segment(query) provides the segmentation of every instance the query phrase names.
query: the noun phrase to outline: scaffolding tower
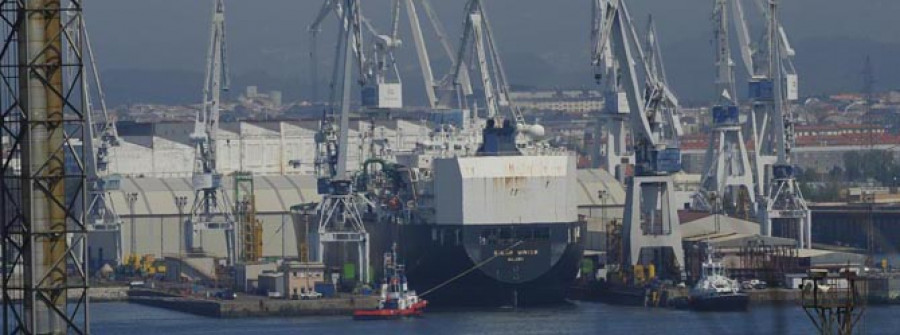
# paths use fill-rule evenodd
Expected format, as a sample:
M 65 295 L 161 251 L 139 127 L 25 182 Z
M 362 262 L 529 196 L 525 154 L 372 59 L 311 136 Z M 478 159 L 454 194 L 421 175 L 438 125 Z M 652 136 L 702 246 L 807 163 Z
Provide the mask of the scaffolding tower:
M 252 172 L 236 172 L 234 175 L 234 198 L 239 230 L 238 234 L 240 243 L 239 247 L 240 253 L 238 257 L 240 261 L 246 263 L 259 261 L 262 257 L 263 243 L 262 239 L 263 229 L 261 221 L 256 218 L 257 211 L 256 208 L 255 187 Z
M 89 153 L 82 144 L 89 140 L 85 125 L 86 101 L 82 78 L 84 74 L 82 46 L 84 40 L 81 17 L 81 0 L 71 0 L 64 6 L 62 0 L 41 0 L 11 1 L 0 1 L 0 29 L 5 37 L 0 57 L 0 106 L 0 152 L 2 156 L 0 163 L 0 214 L 2 218 L 3 286 L 3 331 L 7 334 L 41 334 L 88 333 L 87 264 L 83 261 L 87 251 L 87 227 L 85 222 L 86 192 L 85 166 L 82 161 Z

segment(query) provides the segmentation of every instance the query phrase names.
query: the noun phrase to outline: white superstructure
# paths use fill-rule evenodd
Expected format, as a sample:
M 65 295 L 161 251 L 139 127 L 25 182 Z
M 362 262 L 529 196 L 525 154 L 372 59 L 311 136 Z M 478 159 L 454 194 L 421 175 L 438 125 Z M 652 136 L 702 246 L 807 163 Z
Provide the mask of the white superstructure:
M 575 187 L 577 187 L 574 155 L 544 156 L 510 156 L 443 158 L 434 160 L 434 190 L 437 224 L 491 224 L 512 224 L 574 222 L 578 219 Z

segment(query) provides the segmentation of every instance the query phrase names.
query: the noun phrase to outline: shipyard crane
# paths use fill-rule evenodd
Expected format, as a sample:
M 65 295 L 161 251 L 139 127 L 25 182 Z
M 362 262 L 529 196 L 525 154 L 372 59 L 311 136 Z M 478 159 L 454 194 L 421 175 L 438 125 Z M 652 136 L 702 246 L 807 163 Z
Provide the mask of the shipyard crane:
M 531 125 L 527 124 L 521 111 L 518 106 L 514 104 L 510 97 L 510 89 L 501 57 L 496 44 L 486 11 L 481 0 L 468 0 L 465 11 L 467 14 L 462 39 L 454 59 L 453 76 L 454 87 L 461 87 L 466 69 L 467 54 L 474 58 L 472 62 L 477 63 L 481 79 L 484 105 L 484 117 L 488 120 L 488 124 L 495 124 L 499 127 L 498 119 L 510 117 L 503 122 L 503 128 L 513 127 L 513 135 L 523 134 L 525 140 L 537 139 L 544 136 L 544 129 L 538 124 Z M 465 108 L 469 106 L 471 96 L 466 95 L 465 89 L 457 89 L 458 105 Z M 514 152 L 516 148 L 487 148 L 498 143 L 490 141 L 484 143 L 485 152 Z M 478 112 L 478 104 L 473 100 L 471 104 L 471 110 Z
M 72 37 L 80 35 L 83 39 L 83 48 L 86 53 L 85 75 L 81 76 L 83 87 L 85 91 L 85 103 L 87 111 L 85 115 L 86 124 L 85 128 L 87 132 L 85 146 L 85 163 L 89 197 L 86 212 L 88 230 L 93 233 L 109 233 L 114 234 L 114 261 L 118 264 L 123 261 L 122 221 L 112 203 L 109 192 L 118 190 L 121 182 L 120 176 L 110 173 L 109 168 L 111 150 L 120 144 L 115 122 L 109 115 L 100 76 L 86 25 L 82 16 L 81 21 L 80 32 L 71 32 Z M 95 109 L 93 94 L 96 94 L 96 100 L 99 104 L 99 110 Z M 71 26 L 69 30 L 77 28 Z
M 362 104 L 366 108 L 378 110 L 402 109 L 402 81 L 393 52 L 403 44 L 399 36 L 400 0 L 391 0 L 391 25 L 389 34 L 383 34 L 376 30 L 369 20 L 363 16 L 360 8 L 359 19 L 360 31 L 351 35 L 352 52 L 358 65 L 360 74 L 358 80 L 361 86 Z M 310 63 L 311 83 L 314 99 L 317 99 L 318 73 L 318 36 L 321 32 L 321 25 L 332 12 L 339 20 L 343 20 L 344 12 L 346 6 L 341 0 L 325 0 L 312 23 L 307 29 L 310 35 Z M 369 52 L 365 50 L 362 27 L 371 35 L 373 41 Z M 355 28 L 342 23 L 338 29 L 344 33 Z M 329 105 L 333 104 L 336 97 L 332 95 L 329 99 Z M 332 89 L 332 94 L 337 90 Z
M 799 97 L 799 78 L 793 63 L 793 57 L 797 54 L 792 47 L 783 27 L 780 23 L 770 28 L 771 20 L 765 21 L 766 32 L 762 37 L 763 43 L 754 43 L 748 27 L 749 26 L 742 0 L 732 0 L 731 9 L 743 66 L 749 78 L 749 101 L 752 106 L 748 121 L 754 147 L 751 152 L 753 156 L 753 172 L 755 184 L 756 201 L 759 208 L 757 214 L 763 209 L 771 183 L 769 169 L 776 163 L 777 157 L 775 141 L 776 133 L 782 131 L 774 129 L 772 115 L 775 109 L 773 95 L 774 88 L 772 67 L 769 67 L 772 41 L 778 41 L 784 51 L 779 57 L 782 64 L 779 68 L 782 73 L 786 90 L 785 101 L 795 103 Z M 769 17 L 768 0 L 750 0 L 764 17 Z
M 760 94 L 761 99 L 768 100 L 772 108 L 766 111 L 770 113 L 772 145 L 777 158 L 771 168 L 771 175 L 767 183 L 768 189 L 761 218 L 762 232 L 766 235 L 793 238 L 799 241 L 799 248 L 811 248 L 811 214 L 796 179 L 794 168 L 791 162 L 791 148 L 793 141 L 793 116 L 791 103 L 797 100 L 797 78 L 790 63 L 785 64 L 786 58 L 793 55 L 779 21 L 777 0 L 768 0 L 768 27 L 767 31 L 768 51 L 768 80 L 759 81 L 760 87 L 771 87 L 771 94 Z M 757 139 L 763 141 L 765 133 L 761 132 Z M 768 144 L 759 142 L 758 147 Z
M 453 93 L 459 90 L 461 95 L 468 96 L 473 94 L 472 85 L 467 71 L 459 72 L 459 78 L 454 78 L 453 73 L 449 73 L 440 80 L 436 80 L 432 66 L 432 62 L 424 36 L 416 2 L 420 3 L 421 7 L 424 11 L 433 31 L 448 59 L 450 59 L 452 64 L 456 64 L 456 55 L 453 48 L 446 35 L 443 25 L 436 14 L 430 0 L 404 0 L 413 40 L 424 82 L 426 95 L 430 109 L 441 110 L 450 109 L 457 96 Z M 465 63 L 461 66 L 465 69 Z
M 811 214 L 796 181 L 790 161 L 794 135 L 793 128 L 793 105 L 799 98 L 799 79 L 792 61 L 796 54 L 778 17 L 776 0 L 752 0 L 766 19 L 766 29 L 761 47 L 752 43 L 747 21 L 741 0 L 734 0 L 732 9 L 743 62 L 749 77 L 749 99 L 752 105 L 752 113 L 749 118 L 752 133 L 755 183 L 756 190 L 757 214 L 763 235 L 795 238 L 801 247 L 811 248 Z
M 711 109 L 712 123 L 713 129 L 709 137 L 702 173 L 700 189 L 694 194 L 692 207 L 700 210 L 714 212 L 727 208 L 726 214 L 748 218 L 754 216 L 757 208 L 755 194 L 757 190 L 754 181 L 754 169 L 751 165 L 742 125 L 734 70 L 735 62 L 732 56 L 732 46 L 730 39 L 729 6 L 735 8 L 739 37 L 746 34 L 742 11 L 738 0 L 716 0 L 713 12 L 715 44 L 715 57 L 716 75 L 714 97 L 715 104 Z M 720 202 L 728 206 L 718 206 Z
M 185 226 L 185 246 L 188 251 L 195 254 L 203 252 L 199 237 L 203 230 L 221 230 L 225 232 L 226 251 L 228 264 L 233 265 L 235 261 L 235 220 L 227 193 L 222 184 L 222 175 L 217 168 L 217 133 L 219 126 L 219 116 L 221 105 L 221 93 L 228 90 L 228 80 L 226 50 L 225 11 L 224 0 L 213 0 L 213 7 L 202 104 L 201 108 L 196 115 L 194 131 L 190 136 L 195 148 L 194 168 L 192 178 L 195 197 L 189 220 Z
M 603 81 L 604 107 L 597 115 L 593 140 L 592 161 L 595 167 L 602 167 L 615 176 L 620 183 L 624 184 L 627 172 L 627 167 L 633 164 L 633 153 L 629 149 L 627 126 L 630 113 L 624 89 L 618 79 L 619 65 L 613 57 L 607 41 L 605 45 L 600 45 L 602 26 L 605 18 L 606 0 L 592 0 L 592 63 L 597 71 L 603 71 L 602 76 L 607 79 Z M 605 146 L 602 142 L 601 133 L 605 130 L 607 134 Z M 602 153 L 600 147 L 604 146 Z
M 647 258 L 669 254 L 673 256 L 675 263 L 658 258 L 653 262 L 662 269 L 671 269 L 684 266 L 684 258 L 673 175 L 681 170 L 681 157 L 678 145 L 678 128 L 674 123 L 678 106 L 677 101 L 661 75 L 662 67 L 651 65 L 655 62 L 661 63 L 661 57 L 645 54 L 624 0 L 613 0 L 605 4 L 602 23 L 594 26 L 594 36 L 601 36 L 595 42 L 594 55 L 595 79 L 601 82 L 609 70 L 605 64 L 615 63 L 619 65 L 618 77 L 629 109 L 629 119 L 634 140 L 635 164 L 634 176 L 628 180 L 623 229 L 623 240 L 625 247 L 625 262 L 629 265 L 644 263 Z
M 318 182 L 318 192 L 323 198 L 316 208 L 318 220 L 318 247 L 314 258 L 321 262 L 325 262 L 326 244 L 336 244 L 342 246 L 354 244 L 357 248 L 357 262 L 360 273 L 359 279 L 363 282 L 368 281 L 369 263 L 369 235 L 365 228 L 359 207 L 370 204 L 363 194 L 355 190 L 348 168 L 349 122 L 354 65 L 360 70 L 358 84 L 364 84 L 363 76 L 364 63 L 361 59 L 362 29 L 362 21 L 358 0 L 336 0 L 333 6 L 339 6 L 338 12 L 340 16 L 330 103 L 326 110 L 317 135 L 316 175 Z

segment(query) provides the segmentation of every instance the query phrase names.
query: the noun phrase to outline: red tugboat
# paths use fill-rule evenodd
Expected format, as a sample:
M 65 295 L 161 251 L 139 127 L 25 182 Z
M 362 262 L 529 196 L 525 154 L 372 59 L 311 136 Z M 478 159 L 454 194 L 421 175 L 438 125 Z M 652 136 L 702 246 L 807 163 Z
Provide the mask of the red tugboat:
M 423 315 L 425 307 L 427 306 L 427 301 L 419 298 L 415 291 L 409 290 L 405 273 L 405 266 L 396 263 L 396 244 L 390 253 L 386 253 L 384 257 L 384 267 L 385 277 L 382 284 L 381 291 L 381 296 L 378 307 L 374 309 L 354 310 L 354 320 L 370 320 L 393 319 Z

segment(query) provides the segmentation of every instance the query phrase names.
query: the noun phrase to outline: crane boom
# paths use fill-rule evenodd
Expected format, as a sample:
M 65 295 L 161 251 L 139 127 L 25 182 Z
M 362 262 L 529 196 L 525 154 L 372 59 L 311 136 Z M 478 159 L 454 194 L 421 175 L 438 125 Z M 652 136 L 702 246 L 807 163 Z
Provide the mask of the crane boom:
M 432 109 L 437 108 L 439 104 L 435 83 L 433 71 L 426 43 L 425 42 L 418 14 L 413 0 L 404 0 L 407 14 L 418 59 L 424 82 L 426 95 L 429 105 Z
M 464 72 L 465 57 L 471 48 L 474 52 L 481 76 L 488 119 L 499 116 L 502 110 L 506 110 L 520 130 L 527 125 L 521 112 L 511 100 L 509 94 L 509 88 L 500 55 L 493 37 L 487 15 L 481 0 L 470 0 L 466 7 L 467 17 L 461 43 L 457 53 L 453 76 L 454 82 L 458 83 Z
M 228 70 L 226 54 L 225 9 L 224 0 L 213 0 L 213 6 L 208 51 L 206 57 L 206 71 L 204 81 L 202 105 L 196 116 L 194 131 L 190 136 L 195 148 L 194 168 L 192 178 L 195 197 L 191 210 L 190 220 L 186 226 L 185 245 L 191 253 L 202 252 L 202 245 L 196 244 L 199 240 L 199 233 L 203 230 L 224 230 L 228 264 L 234 264 L 236 258 L 234 217 L 227 193 L 222 186 L 222 174 L 218 171 L 217 160 L 217 141 L 221 103 L 221 93 L 228 89 Z

